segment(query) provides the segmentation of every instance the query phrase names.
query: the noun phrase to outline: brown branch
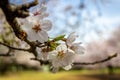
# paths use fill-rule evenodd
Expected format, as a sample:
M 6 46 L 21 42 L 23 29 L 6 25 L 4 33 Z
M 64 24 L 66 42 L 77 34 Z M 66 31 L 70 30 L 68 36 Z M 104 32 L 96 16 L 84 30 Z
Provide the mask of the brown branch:
M 16 36 L 17 37 L 21 40 L 23 40 L 30 45 L 29 53 L 30 52 L 32 52 L 35 56 L 36 58 L 37 54 L 36 49 L 36 43 L 35 45 L 32 41 L 31 43 L 29 40 L 27 40 L 26 36 L 27 38 L 27 34 L 21 29 L 19 24 L 18 23 L 16 19 L 17 17 L 24 18 L 28 16 L 29 16 L 29 11 L 28 10 L 29 8 L 34 6 L 38 4 L 38 0 L 34 0 L 33 2 L 27 3 L 19 6 L 11 4 L 10 4 L 8 0 L 0 0 L 0 6 L 4 13 L 6 17 L 6 19 L 11 26 Z M 19 50 L 28 51 L 28 50 L 24 49 L 26 50 L 22 49 L 14 48 L 10 46 L 7 46 L 7 47 Z
M 117 57 L 117 53 L 116 53 L 112 55 L 107 57 L 107 58 L 104 59 L 99 61 L 91 62 L 77 62 L 73 64 L 75 65 L 92 65 L 105 62 L 110 60 L 116 57 Z
M 11 54 L 9 53 L 13 50 L 9 48 L 8 52 L 6 53 L 0 53 L 0 56 L 5 56 L 3 57 L 12 56 L 15 54 Z
M 17 9 L 23 9 L 21 10 L 29 9 L 29 8 L 38 4 L 38 0 L 33 0 L 35 1 L 25 4 L 23 4 L 19 6 L 17 6 Z
M 0 56 L 8 57 L 6 56 L 12 56 L 12 54 L 6 54 L 2 53 L 2 55 L 0 52 Z
M 99 61 L 91 62 L 76 62 L 72 64 L 76 65 L 92 65 L 105 62 L 110 60 L 116 57 L 117 57 L 117 53 L 116 53 L 112 55 L 107 57 L 107 58 L 104 59 Z M 31 58 L 31 60 L 35 60 L 40 62 L 42 64 L 50 64 L 50 63 L 47 59 L 46 61 L 38 59 L 39 58 Z
M 0 43 L 0 44 L 5 46 L 11 49 L 16 50 L 25 51 L 30 52 L 30 49 L 25 49 L 13 47 L 1 42 Z

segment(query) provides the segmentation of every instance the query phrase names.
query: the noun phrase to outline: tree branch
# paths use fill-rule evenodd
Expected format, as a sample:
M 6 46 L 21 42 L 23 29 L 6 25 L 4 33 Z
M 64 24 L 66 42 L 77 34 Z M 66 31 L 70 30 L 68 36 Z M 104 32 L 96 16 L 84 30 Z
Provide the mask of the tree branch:
M 25 49 L 13 47 L 1 42 L 0 43 L 0 44 L 5 46 L 11 49 L 17 50 L 30 52 L 30 49 Z
M 116 53 L 112 55 L 107 57 L 107 58 L 104 59 L 99 61 L 91 62 L 76 62 L 72 64 L 76 65 L 92 65 L 105 62 L 110 60 L 116 57 L 117 57 L 117 53 Z M 42 64 L 50 64 L 50 63 L 47 59 L 46 61 L 38 59 L 39 58 L 31 58 L 31 60 L 35 60 L 40 62 Z
M 77 62 L 73 64 L 75 65 L 92 65 L 105 62 L 110 60 L 116 57 L 117 57 L 117 53 L 116 53 L 112 55 L 107 57 L 107 58 L 104 59 L 99 61 L 91 62 Z
M 25 4 L 24 4 L 20 6 L 15 5 L 11 4 L 10 4 L 8 0 L 0 0 L 0 6 L 4 13 L 6 17 L 7 22 L 10 24 L 17 38 L 20 38 L 18 39 L 23 40 L 30 45 L 29 53 L 30 52 L 32 52 L 33 53 L 35 57 L 37 57 L 36 46 L 33 42 L 31 42 L 28 40 L 27 40 L 26 36 L 27 38 L 27 34 L 21 29 L 19 24 L 18 23 L 16 19 L 17 17 L 24 18 L 28 16 L 29 16 L 29 11 L 28 10 L 29 8 L 34 6 L 38 4 L 38 0 L 33 0 L 35 1 Z M 26 50 L 22 49 L 14 48 L 10 46 L 4 45 L 10 48 L 17 49 L 15 50 L 29 51 L 25 49 Z
M 34 6 L 38 4 L 38 0 L 33 0 L 35 1 L 25 4 L 23 4 L 19 6 L 17 6 L 17 9 L 23 9 L 21 10 L 29 9 L 29 8 Z

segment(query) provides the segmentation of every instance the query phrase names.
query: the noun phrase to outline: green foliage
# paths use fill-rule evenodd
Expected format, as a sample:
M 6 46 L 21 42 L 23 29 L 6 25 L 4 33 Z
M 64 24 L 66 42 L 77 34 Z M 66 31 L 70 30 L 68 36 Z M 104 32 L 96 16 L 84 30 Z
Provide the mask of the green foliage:
M 50 46 L 51 50 L 55 50 L 56 48 L 59 44 L 59 43 L 54 42 L 50 42 Z
M 58 36 L 52 40 L 57 41 L 64 39 L 65 35 L 61 35 L 59 36 Z

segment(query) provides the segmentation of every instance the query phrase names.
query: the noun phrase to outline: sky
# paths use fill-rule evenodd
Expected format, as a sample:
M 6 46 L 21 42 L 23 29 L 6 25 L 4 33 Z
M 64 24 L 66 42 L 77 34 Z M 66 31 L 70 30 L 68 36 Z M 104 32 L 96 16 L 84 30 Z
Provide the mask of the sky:
M 58 4 L 54 6 L 52 9 L 52 12 L 55 14 L 50 14 L 52 18 L 54 23 L 53 22 L 55 28 L 51 32 L 56 31 L 53 33 L 57 34 L 61 33 L 58 31 L 59 30 L 63 32 L 62 33 L 68 34 L 73 31 L 75 31 L 80 35 L 80 39 L 81 41 L 86 43 L 89 42 L 96 40 L 101 40 L 109 38 L 111 33 L 119 26 L 120 20 L 120 4 L 120 0 L 105 0 L 102 2 L 103 0 L 59 0 Z M 65 7 L 65 6 L 69 5 L 67 6 L 71 5 L 72 7 L 73 8 L 69 11 L 65 13 L 63 11 Z M 82 2 L 84 1 L 85 7 L 86 8 L 82 10 L 78 9 L 79 6 L 81 2 Z M 77 16 L 72 16 L 71 17 L 70 12 L 76 12 Z M 74 26 L 74 28 L 70 28 L 70 26 L 68 25 L 66 25 L 66 19 L 68 23 Z M 78 25 L 74 25 L 78 22 L 76 21 L 79 21 L 79 23 Z M 54 19 L 57 15 L 57 20 L 54 20 L 53 17 Z M 59 28 L 57 31 L 56 28 Z M 49 6 L 51 5 L 47 5 Z M 50 8 L 52 7 L 48 7 Z M 56 26 L 57 25 L 59 26 Z
M 120 0 L 45 0 L 48 1 L 46 4 L 47 6 L 47 10 L 49 14 L 49 18 L 52 22 L 53 24 L 53 28 L 49 33 L 51 37 L 56 36 L 62 34 L 67 34 L 67 35 L 74 31 L 78 33 L 79 37 L 79 39 L 78 40 L 86 44 L 87 43 L 94 41 L 99 41 L 104 40 L 109 38 L 111 33 L 119 26 L 120 22 Z M 10 0 L 12 4 L 14 2 L 14 3 L 21 4 L 21 0 L 14 0 Z M 84 3 L 83 9 L 80 9 L 80 4 L 83 3 Z M 64 9 L 68 7 L 70 7 L 70 9 L 66 11 Z M 24 0 L 27 1 L 34 1 L 32 0 Z M 43 1 L 45 1 L 44 0 L 40 0 Z M 37 7 L 39 7 L 38 5 Z

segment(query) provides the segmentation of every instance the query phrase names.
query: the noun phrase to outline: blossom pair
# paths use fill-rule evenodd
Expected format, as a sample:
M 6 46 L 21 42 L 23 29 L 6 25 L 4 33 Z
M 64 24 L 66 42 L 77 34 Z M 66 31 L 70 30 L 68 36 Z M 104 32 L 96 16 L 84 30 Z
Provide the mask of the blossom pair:
M 41 48 L 37 48 L 38 56 L 39 59 L 45 60 L 49 60 L 49 62 L 51 62 L 53 70 L 53 72 L 55 72 L 59 70 L 59 68 L 64 68 L 62 69 L 68 70 L 72 68 L 72 64 L 74 63 L 75 59 L 76 56 L 80 54 L 83 54 L 84 53 L 84 49 L 80 44 L 82 43 L 77 43 L 73 42 L 75 41 L 77 36 L 75 32 L 71 33 L 66 39 L 64 37 L 64 43 L 60 42 L 58 42 L 59 44 L 55 49 L 51 51 L 47 50 L 47 47 Z

